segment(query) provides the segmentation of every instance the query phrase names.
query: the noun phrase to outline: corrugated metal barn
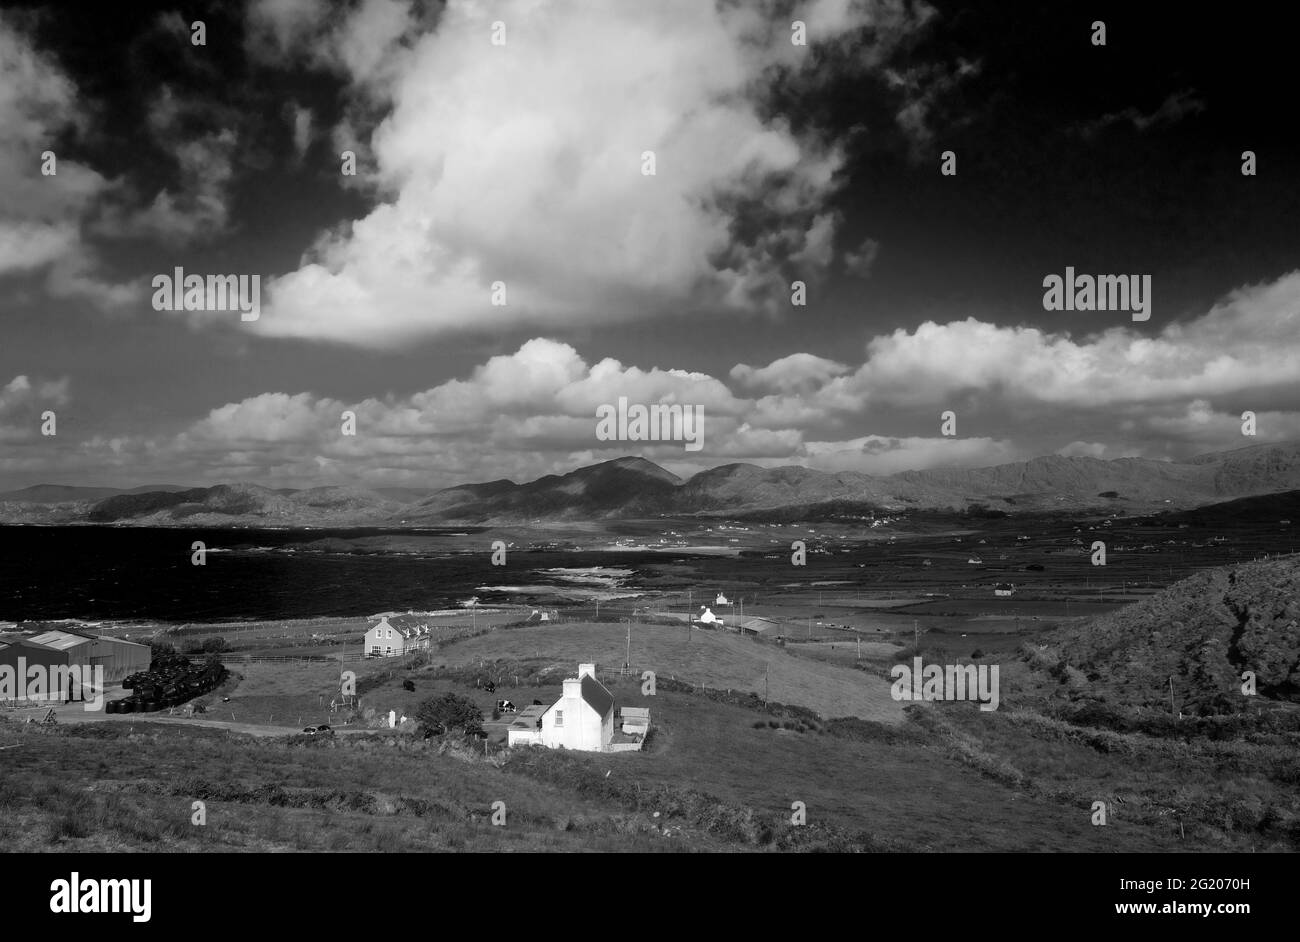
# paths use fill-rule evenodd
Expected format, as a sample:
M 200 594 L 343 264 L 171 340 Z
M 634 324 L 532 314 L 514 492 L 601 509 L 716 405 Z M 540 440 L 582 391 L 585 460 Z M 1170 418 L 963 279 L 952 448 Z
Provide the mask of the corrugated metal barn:
M 69 666 L 102 666 L 106 683 L 116 683 L 133 673 L 147 670 L 151 659 L 151 649 L 146 645 L 115 638 L 103 637 L 62 630 L 52 630 L 30 637 L 30 642 L 62 652 Z
M 27 669 L 33 666 L 39 666 L 43 668 L 47 677 L 52 676 L 52 669 L 67 664 L 66 654 L 56 649 L 35 643 L 25 638 L 12 638 L 0 643 L 0 667 L 8 667 L 13 689 L 0 693 L 2 699 L 27 700 Z M 47 690 L 44 695 L 34 699 L 64 700 L 68 698 L 70 690 Z M 4 681 L 0 679 L 0 688 L 4 688 Z

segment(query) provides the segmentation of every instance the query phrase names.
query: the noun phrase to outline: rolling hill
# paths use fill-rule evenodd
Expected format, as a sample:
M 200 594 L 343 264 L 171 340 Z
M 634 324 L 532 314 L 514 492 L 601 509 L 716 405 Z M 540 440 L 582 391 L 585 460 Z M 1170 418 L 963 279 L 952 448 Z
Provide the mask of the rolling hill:
M 320 526 L 426 526 L 453 523 L 519 524 L 701 514 L 769 515 L 776 519 L 816 519 L 835 514 L 927 509 L 964 511 L 976 506 L 1002 512 L 1106 510 L 1136 514 L 1188 510 L 1229 501 L 1300 490 L 1300 443 L 1251 446 L 1177 462 L 1134 458 L 1107 460 L 1083 457 L 1048 456 L 985 468 L 944 468 L 876 476 L 855 472 L 823 472 L 799 466 L 766 467 L 735 462 L 700 472 L 685 481 L 643 457 L 624 457 L 523 483 L 506 480 L 465 484 L 432 492 L 417 488 L 394 488 L 375 491 L 347 486 L 273 490 L 250 484 L 185 489 L 173 487 L 139 488 L 104 495 L 103 489 L 43 485 L 0 496 L 0 521 L 24 523 L 74 523 Z
M 1061 629 L 1044 640 L 1059 662 L 1050 669 L 1073 698 L 1105 705 L 1108 710 L 1205 715 L 1237 714 L 1300 704 L 1300 555 L 1202 571 L 1151 597 L 1083 624 Z M 1242 675 L 1248 671 L 1255 673 L 1256 695 L 1244 695 Z

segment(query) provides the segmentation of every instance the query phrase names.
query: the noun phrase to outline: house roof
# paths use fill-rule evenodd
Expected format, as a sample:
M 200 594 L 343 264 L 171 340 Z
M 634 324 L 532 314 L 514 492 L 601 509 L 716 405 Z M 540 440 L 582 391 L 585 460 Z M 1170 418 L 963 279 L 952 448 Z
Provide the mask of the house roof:
M 613 709 L 614 701 L 612 694 L 590 674 L 581 678 L 581 691 L 583 699 L 603 718 Z

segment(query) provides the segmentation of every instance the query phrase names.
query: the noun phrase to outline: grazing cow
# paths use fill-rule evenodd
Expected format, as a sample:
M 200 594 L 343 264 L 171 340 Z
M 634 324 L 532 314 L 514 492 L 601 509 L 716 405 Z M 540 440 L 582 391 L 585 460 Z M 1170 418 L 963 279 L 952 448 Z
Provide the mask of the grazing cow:
M 404 690 L 411 691 L 415 691 L 415 686 L 412 680 L 407 679 L 403 681 L 403 686 Z
M 496 686 L 494 682 L 489 681 L 482 687 L 486 692 L 491 693 L 495 692 Z
M 533 704 L 534 705 L 544 705 L 542 701 L 538 699 L 534 699 Z
M 508 699 L 499 699 L 496 704 L 496 709 L 502 713 L 516 713 L 517 709 L 513 703 L 513 702 Z

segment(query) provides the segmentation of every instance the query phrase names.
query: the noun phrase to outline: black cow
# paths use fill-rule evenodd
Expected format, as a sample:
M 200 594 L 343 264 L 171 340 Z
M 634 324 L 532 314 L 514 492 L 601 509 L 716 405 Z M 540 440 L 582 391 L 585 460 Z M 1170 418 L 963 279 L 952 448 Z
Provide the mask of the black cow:
M 491 693 L 495 692 L 496 687 L 495 683 L 490 681 L 483 685 L 483 688 L 486 692 Z

